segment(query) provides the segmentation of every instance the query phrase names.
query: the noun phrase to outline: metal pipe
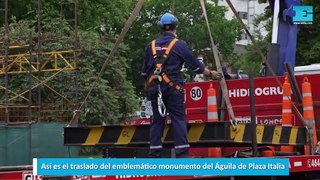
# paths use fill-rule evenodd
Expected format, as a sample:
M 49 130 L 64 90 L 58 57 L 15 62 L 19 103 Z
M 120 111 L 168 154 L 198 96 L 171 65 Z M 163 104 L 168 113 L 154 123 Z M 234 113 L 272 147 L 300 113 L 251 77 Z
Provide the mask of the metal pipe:
M 79 90 L 79 73 L 78 62 L 78 58 L 77 58 L 79 46 L 78 31 L 78 27 L 77 6 L 77 0 L 74 0 L 74 16 L 75 22 L 74 26 L 75 32 L 75 53 L 74 57 L 75 59 L 75 70 L 76 68 L 75 77 L 75 87 L 74 85 L 75 91 L 75 104 L 77 110 L 79 107 L 79 96 L 78 98 Z
M 219 121 L 224 121 L 225 119 L 225 112 L 226 104 L 224 99 L 222 95 L 222 90 L 220 86 L 219 90 L 219 94 L 218 98 L 219 96 L 219 102 L 218 100 L 219 104 L 218 105 L 219 109 L 218 107 L 219 112 L 220 116 L 219 114 Z
M 250 104 L 250 111 L 251 121 L 251 125 L 252 135 L 251 133 L 252 139 L 252 144 L 253 156 L 256 157 L 258 156 L 257 147 L 256 129 L 256 119 L 255 108 L 254 91 L 254 86 L 253 71 L 251 67 L 249 70 L 249 86 Z
M 29 122 L 29 127 L 28 131 L 29 129 L 28 137 L 29 135 L 28 140 L 29 140 L 28 145 L 28 150 L 27 148 L 28 154 L 28 160 L 29 164 L 32 164 L 32 144 L 31 146 L 32 140 L 32 122 Z
M 5 65 L 5 92 L 4 96 L 5 102 L 4 101 L 5 107 L 5 119 L 6 123 L 9 123 L 9 112 L 7 104 L 8 102 L 8 37 L 9 33 L 8 26 L 8 0 L 5 0 L 5 22 L 4 39 L 5 53 L 5 57 L 4 61 Z
M 278 35 L 279 19 L 279 18 L 280 4 L 279 0 L 275 0 L 274 3 L 273 19 L 272 34 L 272 43 L 277 43 Z
M 37 7 L 38 22 L 37 26 L 38 28 L 38 40 L 37 55 L 37 59 L 38 77 L 38 78 L 41 83 L 41 66 L 40 68 L 41 60 L 41 54 L 40 52 L 42 51 L 41 42 L 41 0 L 38 0 L 38 9 Z M 38 120 L 36 121 L 40 122 L 41 120 L 41 90 L 41 86 L 40 86 L 37 88 L 38 92 L 38 107 L 39 105 Z
M 32 88 L 31 90 L 32 86 L 32 61 L 33 63 L 32 56 L 32 32 L 30 32 L 29 37 L 29 73 L 28 78 L 29 76 L 28 80 L 29 88 L 29 94 L 28 111 L 28 122 L 30 123 L 32 120 Z
M 290 68 L 290 64 L 286 62 L 285 65 L 284 63 L 287 73 L 288 71 L 289 76 L 289 80 L 291 85 L 292 85 L 292 89 L 294 96 L 299 104 L 302 104 L 302 96 L 298 86 L 298 84 L 295 77 L 294 72 L 293 73 L 291 66 Z M 298 108 L 301 113 L 303 112 L 301 107 Z
M 8 159 L 9 155 L 9 150 L 8 146 L 9 142 L 8 137 L 9 139 L 9 129 L 8 124 L 3 128 L 5 129 L 4 134 L 4 140 L 5 138 L 4 145 L 4 154 L 3 158 L 4 164 L 9 164 L 9 159 L 8 161 L 9 157 Z M 1 165 L 0 167 L 1 169 Z

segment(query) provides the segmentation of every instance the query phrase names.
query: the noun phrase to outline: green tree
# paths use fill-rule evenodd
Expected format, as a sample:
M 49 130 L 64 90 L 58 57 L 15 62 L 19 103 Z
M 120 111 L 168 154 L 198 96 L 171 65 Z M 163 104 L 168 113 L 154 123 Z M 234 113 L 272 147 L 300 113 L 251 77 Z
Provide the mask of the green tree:
M 302 3 L 304 5 L 312 5 L 313 7 L 313 23 L 311 24 L 305 24 L 299 25 L 298 38 L 297 46 L 296 61 L 296 65 L 305 65 L 315 63 L 319 63 L 320 55 L 320 34 L 319 30 L 320 26 L 320 5 L 318 1 L 310 0 L 303 0 Z
M 79 26 L 79 43 L 81 48 L 81 52 L 78 57 L 79 71 L 79 99 L 81 103 L 87 94 L 87 93 L 106 59 L 125 20 L 128 17 L 131 10 L 130 1 L 125 1 L 106 2 L 94 1 L 89 4 L 85 1 L 79 1 L 79 6 L 80 12 L 87 11 L 83 14 L 79 14 L 80 23 Z M 103 122 L 113 124 L 135 112 L 138 108 L 138 100 L 132 83 L 126 79 L 126 69 L 129 68 L 128 62 L 131 60 L 124 56 L 129 50 L 125 44 L 122 44 L 112 60 L 108 64 L 107 68 L 85 104 L 85 110 L 82 114 L 82 122 L 86 124 L 101 124 Z M 52 51 L 69 50 L 75 48 L 75 43 L 74 24 L 70 21 L 70 14 L 72 14 L 72 9 L 64 9 L 68 5 L 58 1 L 42 1 L 41 14 L 41 47 L 42 51 Z M 34 36 L 32 39 L 34 46 L 34 50 L 38 49 L 36 36 L 38 32 L 37 25 L 37 13 L 33 10 L 37 1 L 24 2 L 28 10 L 22 9 L 22 12 L 29 11 L 28 16 L 22 17 L 11 14 L 12 17 L 16 17 L 10 23 L 10 43 L 21 44 L 28 44 L 30 31 Z M 46 83 L 51 87 L 55 89 L 69 99 L 74 99 L 74 84 L 75 76 L 70 73 L 64 72 Z M 13 76 L 10 79 L 10 89 L 16 91 L 22 91 L 28 88 L 27 82 L 28 76 Z M 41 93 L 43 102 L 60 103 L 63 99 L 52 92 L 47 88 L 41 85 Z M 102 14 L 101 19 L 107 19 L 107 21 L 99 21 L 99 17 L 91 17 L 96 12 L 102 12 L 109 9 L 115 9 L 116 3 L 119 8 L 117 10 L 120 16 L 114 17 L 115 11 L 111 14 Z M 101 23 L 106 25 L 105 27 L 111 31 L 100 32 L 97 28 Z M 51 76 L 53 73 L 43 72 L 41 77 L 45 78 Z M 26 103 L 21 99 L 17 99 L 15 103 Z M 33 97 L 37 96 L 37 91 L 33 91 Z M 115 24 L 119 27 L 110 30 Z M 91 22 L 85 21 L 87 15 Z M 85 9 L 86 5 L 92 7 Z M 37 98 L 33 98 L 33 102 L 37 100 Z

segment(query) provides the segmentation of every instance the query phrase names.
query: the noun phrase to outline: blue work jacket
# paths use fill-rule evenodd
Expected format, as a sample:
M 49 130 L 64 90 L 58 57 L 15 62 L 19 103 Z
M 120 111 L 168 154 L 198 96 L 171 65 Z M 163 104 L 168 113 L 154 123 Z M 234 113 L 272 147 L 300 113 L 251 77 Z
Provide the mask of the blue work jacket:
M 203 73 L 204 69 L 204 64 L 202 63 L 193 56 L 192 52 L 184 40 L 178 40 L 172 48 L 169 54 L 168 59 L 164 67 L 167 74 L 172 82 L 184 88 L 184 81 L 183 77 L 180 72 L 184 63 L 186 63 L 188 68 L 199 74 L 199 73 Z M 145 53 L 145 57 L 141 73 L 146 82 L 150 76 L 154 74 L 155 68 L 155 61 L 153 58 L 152 53 L 151 42 L 146 47 Z M 155 43 L 157 51 L 158 57 L 162 57 L 163 53 L 164 53 L 166 48 L 169 44 L 176 36 L 172 33 L 168 32 L 164 32 L 162 35 L 157 38 Z M 154 94 L 158 92 L 158 88 L 156 83 L 151 83 L 148 89 L 148 93 Z M 161 91 L 166 91 L 169 87 L 166 83 L 161 83 Z

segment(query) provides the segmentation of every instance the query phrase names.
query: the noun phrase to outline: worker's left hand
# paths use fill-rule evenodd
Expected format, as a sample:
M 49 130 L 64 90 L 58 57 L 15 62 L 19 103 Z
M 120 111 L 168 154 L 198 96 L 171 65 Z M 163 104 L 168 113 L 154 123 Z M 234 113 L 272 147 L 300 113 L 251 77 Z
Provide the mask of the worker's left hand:
M 220 73 L 216 71 L 210 71 L 211 77 L 213 79 L 215 79 L 219 80 L 223 78 L 223 75 Z

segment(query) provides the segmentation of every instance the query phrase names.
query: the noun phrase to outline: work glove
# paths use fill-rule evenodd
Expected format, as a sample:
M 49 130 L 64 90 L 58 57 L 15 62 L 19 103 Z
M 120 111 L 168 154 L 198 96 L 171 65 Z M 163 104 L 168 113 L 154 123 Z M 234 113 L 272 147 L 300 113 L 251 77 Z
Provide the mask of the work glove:
M 216 79 L 219 80 L 223 78 L 223 75 L 220 73 L 216 71 L 210 71 L 210 75 L 212 79 Z

